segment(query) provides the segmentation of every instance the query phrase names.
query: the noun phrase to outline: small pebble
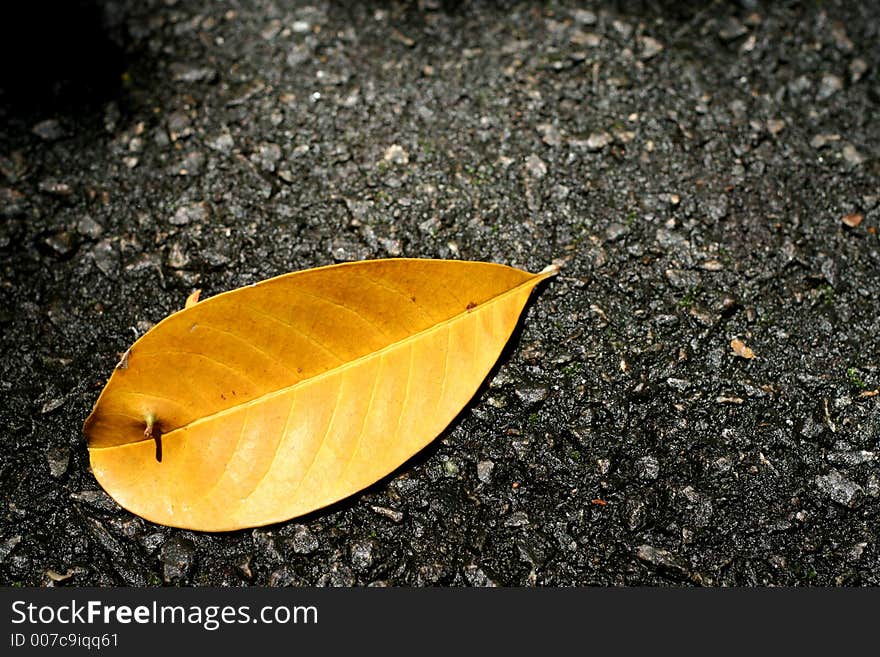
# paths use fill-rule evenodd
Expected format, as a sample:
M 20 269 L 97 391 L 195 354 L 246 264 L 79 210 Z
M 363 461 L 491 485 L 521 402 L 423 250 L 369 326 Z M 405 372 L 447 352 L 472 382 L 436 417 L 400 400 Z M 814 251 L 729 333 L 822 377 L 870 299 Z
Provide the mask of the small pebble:
M 851 144 L 846 144 L 842 150 L 842 154 L 845 161 L 852 166 L 858 166 L 865 162 L 866 157 L 862 154 Z
M 55 141 L 65 136 L 65 132 L 58 119 L 48 119 L 37 123 L 31 128 L 31 132 L 45 141 Z
M 251 533 L 254 549 L 254 553 L 271 563 L 277 563 L 282 562 L 284 558 L 279 548 L 279 540 L 274 531 L 261 528 L 255 530 Z
M 836 134 L 818 134 L 810 139 L 810 145 L 815 149 L 821 149 L 833 142 L 840 140 L 840 136 Z
M 331 587 L 350 588 L 355 584 L 356 579 L 353 573 L 346 565 L 338 563 L 334 563 L 330 565 L 329 570 L 318 579 L 317 585 L 320 587 Z
M 777 135 L 785 129 L 786 125 L 785 121 L 776 119 L 772 119 L 767 121 L 767 128 L 769 132 L 773 135 Z
M 480 567 L 475 564 L 469 564 L 464 571 L 464 577 L 471 586 L 476 587 L 498 587 L 497 583 L 488 576 Z
M 624 515 L 627 527 L 631 532 L 637 529 L 644 523 L 647 513 L 647 506 L 644 501 L 637 499 L 630 499 L 625 503 L 624 510 Z
M 655 547 L 647 544 L 643 544 L 638 547 L 636 551 L 636 556 L 642 561 L 658 567 L 682 574 L 687 573 L 687 566 L 678 555 L 665 549 Z
M 22 193 L 14 189 L 4 187 L 0 189 L 0 216 L 7 217 L 13 217 L 23 213 L 25 209 L 26 198 Z
M 664 272 L 666 278 L 673 287 L 680 289 L 692 289 L 698 286 L 700 282 L 700 276 L 697 272 L 679 269 L 668 269 Z
M 676 377 L 671 376 L 665 380 L 667 385 L 674 390 L 678 390 L 678 392 L 683 392 L 691 387 L 691 382 L 687 379 L 680 379 Z
M 106 493 L 102 490 L 85 490 L 72 493 L 68 496 L 73 500 L 98 510 L 110 512 L 116 512 L 120 510 L 120 506 Z
M 276 19 L 271 21 L 270 21 L 268 25 L 260 31 L 260 36 L 265 40 L 270 41 L 276 37 L 281 30 L 282 26 L 281 21 Z
M 826 455 L 826 459 L 828 462 L 843 466 L 850 466 L 859 465 L 863 463 L 874 461 L 877 457 L 877 453 L 873 451 L 861 450 L 855 450 L 853 451 L 837 451 L 831 452 Z
M 844 506 L 851 508 L 857 506 L 864 493 L 864 489 L 859 485 L 844 476 L 836 469 L 832 469 L 827 475 L 816 476 L 815 480 L 818 490 L 827 496 L 833 501 Z
M 653 322 L 659 326 L 668 327 L 673 327 L 679 324 L 679 320 L 676 315 L 668 314 L 662 314 L 654 317 Z
M 817 95 L 818 100 L 824 100 L 829 98 L 843 88 L 843 81 L 839 76 L 827 73 L 822 76 Z
M 174 111 L 167 116 L 166 120 L 166 124 L 169 136 L 172 141 L 176 141 L 192 134 L 192 120 L 188 112 L 182 111 Z
M 633 26 L 629 23 L 619 20 L 613 20 L 612 23 L 613 28 L 618 32 L 621 37 L 625 40 L 629 39 L 632 34 L 633 30 Z
M 510 514 L 504 521 L 504 526 L 511 527 L 517 527 L 526 526 L 530 524 L 529 518 L 526 512 L 518 511 Z
M 605 242 L 615 242 L 619 240 L 630 233 L 630 229 L 627 225 L 617 222 L 612 222 L 607 227 L 605 233 Z
M 47 449 L 47 460 L 49 469 L 51 476 L 57 479 L 63 475 L 67 470 L 69 462 L 70 451 L 68 447 L 64 446 L 54 446 Z
M 843 216 L 841 220 L 843 224 L 851 228 L 855 228 L 859 226 L 862 222 L 864 218 L 862 214 L 858 213 L 852 213 Z
M 185 269 L 190 263 L 190 259 L 183 245 L 178 242 L 174 242 L 170 246 L 166 260 L 167 266 L 175 270 Z
M 602 132 L 600 133 L 592 133 L 586 141 L 585 145 L 588 150 L 593 152 L 601 150 L 607 146 L 612 142 L 612 136 L 606 132 Z
M 780 569 L 785 569 L 787 565 L 787 561 L 784 556 L 778 555 L 771 555 L 767 560 L 769 564 L 775 568 Z
M 788 90 L 794 95 L 800 95 L 809 91 L 812 87 L 812 80 L 806 75 L 801 75 L 788 83 Z
M 65 397 L 61 397 L 53 398 L 45 402 L 42 406 L 40 412 L 42 415 L 48 414 L 59 408 L 63 405 L 65 401 Z
M 690 306 L 688 313 L 693 318 L 702 325 L 707 327 L 711 327 L 717 324 L 721 320 L 721 315 L 715 312 L 710 311 L 697 304 Z
M 557 147 L 561 145 L 562 141 L 561 135 L 558 129 L 551 124 L 544 123 L 537 126 L 537 130 L 541 136 L 543 143 L 551 147 Z
M 854 58 L 849 67 L 850 79 L 853 84 L 857 83 L 864 75 L 868 69 L 867 63 L 862 58 Z
M 85 215 L 77 222 L 77 232 L 86 237 L 93 239 L 97 239 L 103 234 L 104 230 L 103 226 L 93 219 L 91 216 Z
M 73 193 L 72 187 L 66 183 L 54 180 L 41 180 L 38 185 L 38 187 L 42 192 L 56 196 L 65 198 L 70 197 Z
M 706 203 L 706 209 L 710 218 L 716 221 L 719 221 L 727 217 L 729 213 L 729 198 L 725 195 L 719 195 L 710 198 Z
M 661 52 L 664 47 L 662 43 L 653 37 L 643 36 L 639 40 L 641 51 L 639 54 L 640 59 L 645 60 L 645 61 L 651 59 Z
M 369 257 L 369 252 L 366 245 L 353 238 L 347 237 L 338 237 L 331 242 L 330 249 L 331 255 L 336 262 L 349 262 L 363 260 Z
M 273 588 L 298 586 L 298 581 L 295 571 L 290 567 L 285 565 L 277 568 L 270 573 L 267 582 L 268 586 Z
M 403 251 L 402 241 L 398 239 L 382 238 L 378 238 L 378 242 L 390 257 L 397 257 L 401 255 Z
M 549 388 L 544 385 L 526 385 L 518 387 L 514 390 L 515 395 L 526 408 L 532 407 L 545 401 L 549 395 Z
M 228 266 L 230 262 L 230 257 L 223 253 L 213 249 L 206 249 L 198 252 L 202 264 L 209 270 L 220 270 Z
M 393 144 L 386 149 L 383 157 L 384 161 L 388 162 L 395 165 L 405 165 L 409 163 L 409 156 L 406 150 L 399 145 Z
M 186 578 L 195 565 L 196 557 L 196 551 L 195 544 L 190 540 L 176 535 L 164 543 L 159 553 L 159 559 L 162 564 L 163 580 L 167 583 L 175 582 Z
M 208 147 L 214 150 L 225 154 L 230 152 L 234 146 L 234 139 L 228 132 L 224 132 L 209 140 L 207 142 Z
M 368 572 L 373 565 L 377 551 L 377 544 L 371 540 L 358 540 L 350 547 L 350 555 L 352 566 L 356 572 L 363 573 Z
M 570 40 L 574 45 L 583 46 L 594 48 L 598 47 L 601 43 L 601 37 L 595 33 L 589 32 L 584 32 L 580 30 L 577 30 L 572 33 Z
M 865 488 L 866 495 L 873 497 L 880 497 L 880 476 L 876 473 L 871 473 L 868 477 Z
M 491 482 L 492 478 L 492 474 L 495 466 L 494 462 L 489 460 L 479 461 L 476 467 L 478 479 L 483 483 L 487 484 Z
M 541 179 L 547 174 L 547 166 L 539 156 L 535 154 L 531 154 L 526 159 L 525 164 L 526 170 L 530 176 L 536 179 Z
M 46 238 L 43 242 L 57 255 L 63 257 L 69 256 L 76 250 L 79 245 L 76 237 L 73 233 L 66 231 L 60 231 Z
M 572 11 L 572 18 L 578 23 L 584 25 L 592 25 L 596 24 L 598 19 L 596 14 L 592 11 L 584 9 L 576 9 Z
M 287 65 L 293 68 L 297 68 L 309 60 L 309 53 L 306 47 L 301 44 L 295 44 L 288 53 L 286 60 Z
M 396 523 L 400 523 L 403 520 L 404 516 L 403 512 L 383 506 L 374 505 L 370 507 L 374 512 Z
M 746 34 L 749 30 L 740 21 L 733 17 L 727 17 L 717 35 L 724 41 L 732 41 Z
M 291 536 L 284 542 L 290 547 L 295 554 L 310 554 L 317 550 L 320 544 L 316 536 L 304 525 L 296 525 Z
M 103 274 L 109 277 L 115 276 L 119 268 L 119 257 L 114 242 L 109 239 L 104 239 L 93 247 L 91 253 L 96 266 Z
M 847 34 L 844 26 L 842 22 L 836 21 L 832 24 L 831 31 L 835 41 L 835 45 L 841 50 L 848 52 L 852 51 L 854 47 L 854 44 Z
M 20 542 L 23 536 L 19 535 L 14 535 L 0 540 L 0 563 L 4 562 L 9 555 Z
M 249 555 L 244 555 L 235 560 L 235 567 L 244 579 L 250 581 L 253 577 L 251 566 L 252 557 Z
M 149 555 L 151 555 L 157 551 L 165 541 L 165 534 L 161 530 L 140 535 L 137 539 L 138 542 L 144 551 Z
M 743 341 L 738 338 L 733 338 L 730 343 L 730 346 L 735 355 L 745 359 L 754 359 L 755 355 L 754 351 L 746 345 Z
M 169 67 L 173 80 L 179 82 L 195 83 L 204 82 L 213 82 L 217 77 L 217 71 L 213 68 L 191 64 L 181 63 L 172 63 Z
M 638 459 L 635 463 L 635 469 L 637 476 L 645 480 L 654 480 L 658 478 L 660 466 L 659 461 L 656 456 L 651 455 L 647 455 Z
M 281 160 L 282 154 L 280 146 L 274 143 L 261 143 L 251 157 L 251 161 L 267 172 L 275 172 L 277 164 Z
M 193 151 L 186 154 L 183 159 L 178 162 L 175 166 L 174 174 L 184 176 L 195 176 L 200 174 L 205 162 L 205 157 L 203 153 L 197 151 Z
M 203 223 L 209 216 L 209 206 L 203 202 L 197 202 L 179 207 L 175 213 L 169 219 L 169 223 L 176 226 L 188 225 L 192 223 Z

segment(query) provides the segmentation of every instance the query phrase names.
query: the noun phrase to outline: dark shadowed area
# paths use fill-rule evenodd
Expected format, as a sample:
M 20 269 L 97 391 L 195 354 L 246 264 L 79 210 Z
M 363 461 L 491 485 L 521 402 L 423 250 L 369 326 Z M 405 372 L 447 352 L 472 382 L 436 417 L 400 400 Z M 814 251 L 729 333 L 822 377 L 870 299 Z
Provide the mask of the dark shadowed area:
M 872 2 L 609 3 L 237 1 L 38 2 L 0 12 L 0 583 L 7 585 L 880 585 L 880 238 L 880 6 Z M 201 287 L 203 298 L 281 273 L 343 261 L 398 256 L 487 260 L 539 271 L 556 258 L 565 262 L 561 275 L 540 290 L 488 383 L 444 434 L 418 457 L 372 488 L 322 512 L 272 527 L 207 535 L 153 525 L 119 508 L 93 479 L 81 426 L 106 380 L 129 344 Z

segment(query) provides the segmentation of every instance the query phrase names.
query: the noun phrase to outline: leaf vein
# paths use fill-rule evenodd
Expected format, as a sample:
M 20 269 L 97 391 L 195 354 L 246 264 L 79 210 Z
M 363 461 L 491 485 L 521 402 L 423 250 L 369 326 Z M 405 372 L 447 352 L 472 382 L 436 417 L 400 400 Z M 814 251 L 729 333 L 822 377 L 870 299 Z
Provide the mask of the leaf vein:
M 380 358 L 377 367 L 376 375 L 373 378 L 367 406 L 365 410 L 355 445 L 348 460 L 343 468 L 339 477 L 340 481 L 344 481 L 345 477 L 353 462 L 361 445 L 366 424 L 368 418 L 372 407 L 382 365 L 382 359 Z
M 227 335 L 240 342 L 246 345 L 254 351 L 262 355 L 271 362 L 279 365 L 290 374 L 295 374 L 293 371 L 277 358 L 271 354 L 260 348 L 250 341 L 240 335 L 228 330 L 207 324 L 203 323 L 199 323 L 198 327 L 221 333 Z
M 334 423 L 341 396 L 342 385 L 337 385 L 337 396 L 333 406 L 333 410 L 327 425 L 327 429 L 324 431 L 323 436 L 314 452 L 311 460 L 294 488 L 289 494 L 292 499 L 306 480 L 317 460 L 318 456 L 326 444 L 328 434 Z
M 281 318 L 268 313 L 257 307 L 251 305 L 243 306 L 243 307 L 258 314 L 276 322 L 288 328 L 304 337 L 308 341 L 326 352 L 334 358 L 341 362 L 345 362 L 345 358 L 340 356 L 332 350 L 324 343 L 318 340 L 312 335 L 304 331 L 295 325 Z
M 266 468 L 258 480 L 254 485 L 250 493 L 240 501 L 239 510 L 250 499 L 263 483 L 271 471 L 277 459 L 282 444 L 286 439 L 295 404 L 292 400 L 290 405 L 283 429 L 280 437 L 277 441 L 271 458 Z

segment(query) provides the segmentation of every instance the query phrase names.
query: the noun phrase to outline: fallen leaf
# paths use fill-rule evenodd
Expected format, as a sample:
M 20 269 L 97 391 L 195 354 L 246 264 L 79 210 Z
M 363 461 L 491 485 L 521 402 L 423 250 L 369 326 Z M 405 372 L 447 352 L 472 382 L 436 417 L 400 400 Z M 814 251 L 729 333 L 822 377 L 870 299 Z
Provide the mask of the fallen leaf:
M 100 484 L 123 507 L 151 521 L 165 525 L 208 531 L 225 531 L 283 521 L 323 507 L 356 493 L 388 474 L 432 441 L 472 398 L 498 358 L 536 284 L 559 271 L 555 265 L 536 275 L 498 264 L 440 260 L 390 259 L 348 263 L 292 273 L 205 299 L 167 317 L 136 341 L 127 352 L 127 367 L 115 369 L 84 425 L 93 473 Z
M 755 354 L 752 349 L 747 346 L 738 338 L 731 339 L 730 345 L 735 354 L 740 357 L 747 359 L 751 359 L 755 358 Z

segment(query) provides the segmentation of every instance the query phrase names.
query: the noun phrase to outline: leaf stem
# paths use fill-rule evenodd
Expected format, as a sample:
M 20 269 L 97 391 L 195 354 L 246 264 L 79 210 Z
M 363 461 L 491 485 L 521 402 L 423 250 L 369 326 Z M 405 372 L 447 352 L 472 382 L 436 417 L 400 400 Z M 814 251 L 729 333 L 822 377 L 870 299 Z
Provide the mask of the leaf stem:
M 152 412 L 148 412 L 145 418 L 146 424 L 144 432 L 145 438 L 154 440 L 156 444 L 156 450 L 155 455 L 157 462 L 162 462 L 162 454 L 161 431 L 156 421 L 155 414 Z

